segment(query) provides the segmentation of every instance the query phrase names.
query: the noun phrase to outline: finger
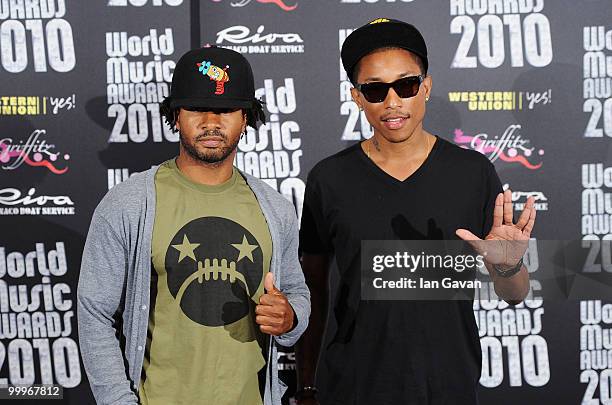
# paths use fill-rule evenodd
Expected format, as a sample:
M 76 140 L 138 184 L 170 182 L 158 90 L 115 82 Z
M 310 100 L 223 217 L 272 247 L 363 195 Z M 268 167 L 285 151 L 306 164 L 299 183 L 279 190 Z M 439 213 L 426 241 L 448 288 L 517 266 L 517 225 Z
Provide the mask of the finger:
M 533 207 L 533 201 L 534 203 L 533 197 L 529 197 L 520 215 L 519 219 L 516 224 L 516 227 L 521 230 L 523 230 L 523 229 L 528 222 L 529 219 L 531 215 L 531 211 Z
M 268 272 L 265 276 L 264 283 L 264 287 L 266 292 L 269 293 L 277 292 L 278 291 L 275 286 L 274 283 L 274 275 L 272 272 Z
M 495 201 L 495 205 L 493 215 L 493 227 L 498 227 L 502 225 L 503 215 L 503 198 L 504 198 L 502 193 L 499 193 L 496 198 Z
M 537 211 L 536 211 L 535 207 L 532 207 L 531 213 L 527 224 L 523 229 L 523 234 L 528 238 L 529 238 L 534 227 L 536 216 Z
M 288 312 L 288 308 L 291 308 L 288 303 L 282 302 L 275 302 L 271 305 L 265 304 L 257 305 L 255 308 L 255 314 L 260 315 L 278 317 L 283 317 L 287 316 Z
M 286 301 L 286 299 L 282 293 L 279 293 L 279 295 L 269 294 L 271 293 L 266 293 L 261 296 L 259 302 L 260 305 L 271 306 L 281 306 L 285 305 Z
M 266 325 L 260 325 L 260 330 L 264 333 L 272 335 L 277 336 L 280 334 L 280 330 L 278 328 Z
M 256 315 L 270 316 L 274 316 L 275 315 L 274 308 L 273 306 L 267 305 L 258 305 L 255 307 L 255 311 Z
M 282 324 L 282 319 L 274 318 L 276 317 L 258 315 L 256 317 L 256 323 L 260 325 L 265 326 L 280 327 Z
M 259 299 L 259 304 L 265 306 L 272 306 L 276 303 L 275 296 L 267 293 L 266 294 L 262 294 Z
M 513 212 L 512 193 L 510 189 L 507 189 L 503 195 L 503 216 L 504 224 L 511 225 L 513 222 Z

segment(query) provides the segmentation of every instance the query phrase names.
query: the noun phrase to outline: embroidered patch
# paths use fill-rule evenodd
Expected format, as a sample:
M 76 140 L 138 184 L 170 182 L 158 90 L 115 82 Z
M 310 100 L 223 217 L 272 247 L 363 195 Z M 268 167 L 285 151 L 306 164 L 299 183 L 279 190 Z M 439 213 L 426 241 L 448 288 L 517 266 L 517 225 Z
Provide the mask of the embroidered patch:
M 212 80 L 216 82 L 216 89 L 214 94 L 219 95 L 224 94 L 224 87 L 225 83 L 229 81 L 229 76 L 227 72 L 228 66 L 223 69 L 213 64 L 209 61 L 202 61 L 201 63 L 197 63 L 198 69 L 203 75 L 207 75 Z

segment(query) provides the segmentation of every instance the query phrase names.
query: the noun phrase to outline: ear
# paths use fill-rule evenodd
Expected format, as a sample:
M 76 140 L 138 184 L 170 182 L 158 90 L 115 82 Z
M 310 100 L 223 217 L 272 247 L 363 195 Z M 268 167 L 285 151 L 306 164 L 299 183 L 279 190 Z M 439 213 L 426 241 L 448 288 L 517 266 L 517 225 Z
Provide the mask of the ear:
M 425 98 L 427 99 L 431 97 L 432 83 L 432 79 L 431 75 L 428 74 L 423 81 L 421 86 L 422 86 L 425 92 Z
M 180 114 L 181 108 L 179 108 L 179 109 L 175 111 L 175 126 L 178 131 L 180 131 Z
M 243 110 L 243 121 L 242 126 L 241 133 L 245 133 L 246 132 L 247 124 L 247 115 L 246 110 Z
M 354 102 L 356 103 L 360 110 L 363 110 L 363 101 L 361 98 L 360 92 L 354 87 L 352 88 L 351 89 L 351 95 Z

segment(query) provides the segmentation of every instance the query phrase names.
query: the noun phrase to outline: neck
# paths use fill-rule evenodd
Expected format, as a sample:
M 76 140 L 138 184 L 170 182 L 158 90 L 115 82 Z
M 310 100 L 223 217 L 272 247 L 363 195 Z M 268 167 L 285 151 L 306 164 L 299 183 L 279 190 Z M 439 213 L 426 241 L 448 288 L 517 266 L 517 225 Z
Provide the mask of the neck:
M 376 154 L 379 159 L 386 161 L 394 161 L 405 162 L 412 159 L 420 159 L 423 155 L 428 153 L 430 147 L 433 143 L 432 135 L 419 126 L 406 140 L 399 142 L 390 142 L 377 132 L 374 133 L 369 146 L 371 154 Z
M 232 152 L 225 160 L 215 163 L 206 163 L 194 158 L 181 148 L 179 155 L 176 161 L 177 166 L 182 173 L 195 183 L 207 185 L 218 185 L 223 183 L 231 178 L 233 171 L 233 162 L 236 152 Z

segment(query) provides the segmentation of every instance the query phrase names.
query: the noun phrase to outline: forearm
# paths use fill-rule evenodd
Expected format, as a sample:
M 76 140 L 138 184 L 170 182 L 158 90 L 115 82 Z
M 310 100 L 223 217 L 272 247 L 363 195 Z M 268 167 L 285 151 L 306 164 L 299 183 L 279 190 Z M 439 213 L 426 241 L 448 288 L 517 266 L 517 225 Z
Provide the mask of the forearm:
M 322 344 L 323 336 L 327 319 L 328 307 L 328 286 L 315 286 L 309 285 L 311 293 L 311 302 L 312 308 L 309 326 L 297 343 L 295 349 L 297 367 L 298 389 L 308 386 L 315 386 L 315 375 Z
M 298 339 L 308 327 L 309 323 L 310 309 L 310 295 L 306 287 L 304 291 L 296 292 L 285 295 L 293 313 L 293 324 L 291 328 L 284 333 L 275 337 L 276 342 L 281 345 L 287 347 L 295 345 Z
M 281 345 L 287 347 L 294 346 L 298 339 L 308 327 L 311 308 L 310 303 L 310 292 L 306 283 L 299 260 L 298 251 L 298 227 L 297 220 L 293 214 L 286 220 L 290 222 L 287 232 L 282 238 L 286 243 L 282 256 L 280 266 L 283 270 L 279 282 L 281 292 L 285 295 L 295 315 L 293 329 L 279 336 L 275 337 L 276 342 Z
M 109 404 L 138 404 L 138 399 L 133 390 L 132 385 L 124 365 L 125 361 L 117 336 L 117 332 L 110 319 L 106 319 L 104 315 L 99 310 L 99 304 L 79 296 L 78 301 L 79 338 L 82 359 L 94 397 L 98 403 Z
M 315 376 L 319 357 L 322 345 L 327 319 L 329 300 L 328 272 L 330 259 L 328 255 L 304 255 L 302 258 L 302 266 L 306 281 L 311 293 L 311 314 L 309 326 L 296 345 L 295 350 L 296 354 L 298 385 L 298 389 L 309 386 L 314 386 L 315 382 Z
M 94 214 L 84 249 L 77 290 L 77 314 L 81 355 L 91 388 L 97 403 L 104 404 L 137 404 L 138 399 L 127 371 L 125 357 L 118 338 L 122 332 L 119 328 L 116 317 L 125 294 L 124 289 L 127 271 L 127 259 L 122 240 L 103 217 Z

